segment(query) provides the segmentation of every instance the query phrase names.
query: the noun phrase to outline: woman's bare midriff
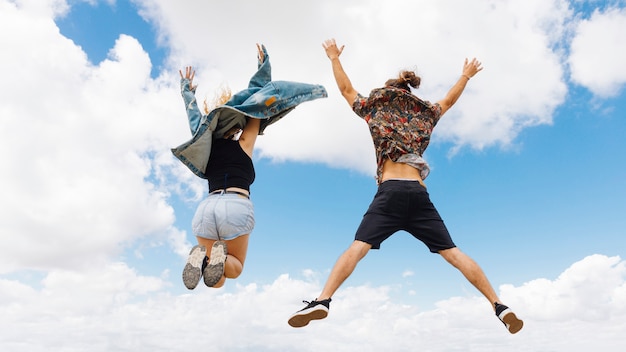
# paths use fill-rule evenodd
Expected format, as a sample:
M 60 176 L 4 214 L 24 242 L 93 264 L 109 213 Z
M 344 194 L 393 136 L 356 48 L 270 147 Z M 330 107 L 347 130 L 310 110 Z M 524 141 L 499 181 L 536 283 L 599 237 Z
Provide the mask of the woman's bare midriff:
M 387 180 L 394 179 L 416 180 L 425 187 L 425 185 L 421 177 L 419 170 L 405 163 L 398 163 L 393 161 L 389 159 L 386 159 L 383 165 L 382 173 L 380 181 L 383 182 Z
M 228 191 L 232 191 L 239 192 L 245 194 L 249 196 L 249 191 L 245 189 L 237 187 L 229 187 L 225 190 Z

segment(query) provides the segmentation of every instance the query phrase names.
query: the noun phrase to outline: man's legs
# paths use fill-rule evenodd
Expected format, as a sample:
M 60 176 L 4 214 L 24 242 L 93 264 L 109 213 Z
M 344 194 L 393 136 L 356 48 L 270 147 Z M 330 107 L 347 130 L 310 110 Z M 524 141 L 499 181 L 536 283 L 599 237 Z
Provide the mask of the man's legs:
M 316 300 L 323 300 L 331 298 L 332 296 L 340 286 L 351 274 L 354 270 L 357 264 L 368 252 L 373 247 L 369 244 L 361 241 L 355 240 L 347 250 L 339 257 L 332 270 L 321 293 Z
M 313 301 L 308 303 L 305 308 L 293 314 L 290 318 L 288 322 L 292 327 L 302 327 L 307 325 L 312 320 L 322 319 L 327 316 L 330 302 L 332 296 L 341 285 L 351 274 L 360 260 L 368 253 L 372 246 L 365 242 L 355 240 L 347 250 L 339 257 L 332 270 L 320 295 Z
M 491 305 L 499 301 L 499 299 L 485 274 L 480 267 L 475 261 L 455 247 L 448 249 L 439 251 L 439 254 L 449 263 L 459 270 L 473 286 L 477 288 L 489 301 Z
M 504 324 L 509 332 L 514 334 L 523 328 L 523 321 L 519 319 L 509 308 L 501 303 L 489 281 L 484 273 L 477 263 L 468 256 L 455 247 L 453 248 L 439 251 L 443 258 L 459 270 L 489 301 L 497 316 Z

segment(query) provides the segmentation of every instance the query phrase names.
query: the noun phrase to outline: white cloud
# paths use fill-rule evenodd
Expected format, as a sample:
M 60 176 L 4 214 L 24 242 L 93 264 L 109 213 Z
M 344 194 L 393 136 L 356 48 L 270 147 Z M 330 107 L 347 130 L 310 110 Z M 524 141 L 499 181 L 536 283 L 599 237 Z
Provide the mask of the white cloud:
M 439 138 L 479 147 L 512 139 L 521 126 L 550 122 L 550 113 L 564 93 L 555 54 L 549 50 L 552 40 L 544 28 L 558 27 L 567 12 L 559 1 L 472 7 L 450 0 L 433 4 L 396 1 L 382 7 L 378 2 L 347 2 L 340 8 L 329 2 L 297 4 L 272 1 L 261 4 L 243 6 L 239 1 L 212 3 L 154 1 L 138 2 L 143 16 L 159 26 L 163 43 L 171 46 L 170 68 L 154 79 L 150 77 L 151 60 L 136 38 L 121 34 L 104 62 L 91 63 L 80 47 L 60 34 L 53 20 L 67 11 L 66 1 L 45 1 L 35 8 L 30 2 L 1 1 L 0 30 L 14 35 L 1 37 L 0 45 L 13 55 L 1 55 L 0 71 L 7 83 L 0 88 L 0 146 L 13 151 L 4 158 L 1 210 L 7 219 L 2 225 L 2 249 L 0 260 L 0 273 L 23 268 L 71 268 L 87 260 L 104 261 L 120 252 L 123 246 L 147 235 L 169 242 L 180 255 L 185 253 L 185 233 L 173 226 L 175 216 L 168 196 L 175 193 L 196 200 L 205 187 L 171 157 L 167 149 L 189 138 L 177 86 L 179 68 L 188 63 L 198 65 L 199 97 L 211 94 L 211 88 L 227 80 L 233 89 L 243 88 L 256 67 L 254 42 L 265 42 L 272 57 L 274 78 L 325 84 L 332 97 L 304 104 L 260 138 L 257 157 L 324 163 L 331 166 L 354 169 L 373 174 L 375 163 L 367 128 L 339 97 L 320 43 L 331 35 L 347 45 L 343 60 L 357 87 L 365 93 L 404 66 L 418 64 L 424 76 L 423 95 L 434 100 L 441 96 L 459 74 L 464 56 L 479 55 L 488 69 L 473 81 L 462 104 L 438 130 Z M 519 97 L 527 94 L 525 66 L 542 76 L 542 91 L 533 101 L 521 103 Z M 417 15 L 400 31 L 395 22 L 399 8 Z M 258 22 L 253 35 L 245 31 L 219 31 L 215 29 L 244 27 Z M 471 18 L 482 18 L 483 25 L 473 29 Z M 500 89 L 514 77 L 523 83 Z M 317 31 L 293 31 L 284 28 L 321 28 Z M 494 46 L 494 34 L 508 39 Z M 515 71 L 510 69 L 512 59 L 520 60 Z M 273 6 L 282 11 L 266 11 Z M 446 31 L 431 28 L 452 28 Z
M 500 287 L 501 298 L 525 321 L 524 330 L 511 337 L 493 314 L 488 302 L 479 296 L 453 297 L 438 302 L 435 309 L 423 311 L 414 306 L 399 304 L 390 300 L 390 287 L 362 286 L 347 286 L 339 290 L 332 303 L 329 317 L 301 329 L 290 328 L 286 322 L 290 314 L 302 307 L 298 299 L 313 297 L 321 288 L 318 282 L 300 281 L 283 274 L 269 285 L 235 285 L 218 291 L 200 287 L 188 294 L 174 295 L 167 292 L 168 281 L 158 277 L 141 276 L 123 263 L 115 263 L 86 272 L 51 271 L 38 289 L 9 280 L 0 280 L 0 327 L 3 331 L 0 348 L 16 352 L 52 350 L 129 351 L 143 350 L 164 351 L 210 348 L 221 351 L 318 351 L 322 350 L 365 351 L 391 350 L 468 351 L 587 351 L 592 348 L 605 351 L 619 351 L 626 347 L 622 334 L 626 326 L 626 264 L 621 258 L 592 255 L 574 264 L 555 279 L 536 279 L 518 287 L 507 285 Z
M 596 95 L 602 97 L 616 97 L 626 82 L 626 69 L 623 64 L 626 60 L 626 48 L 623 44 L 623 35 L 626 31 L 626 10 L 622 8 L 610 8 L 604 11 L 596 10 L 589 19 L 581 21 L 576 28 L 574 37 L 571 44 L 571 54 L 569 60 L 572 80 L 577 83 L 586 87 Z
M 267 130 L 267 136 L 259 140 L 260 155 L 277 160 L 320 162 L 336 167 L 351 168 L 370 174 L 374 173 L 373 150 L 367 128 L 339 95 L 321 44 L 324 39 L 334 37 L 346 47 L 342 56 L 345 69 L 359 92 L 366 94 L 403 68 L 417 68 L 423 79 L 423 86 L 417 93 L 430 101 L 440 100 L 460 75 L 464 58 L 476 56 L 484 63 L 485 70 L 473 79 L 459 102 L 442 121 L 435 134 L 435 140 L 450 142 L 457 148 L 467 146 L 479 149 L 496 145 L 509 146 L 523 128 L 551 123 L 553 110 L 563 102 L 566 92 L 560 55 L 554 45 L 563 38 L 566 20 L 572 16 L 565 0 L 546 0 L 494 2 L 438 1 L 345 1 L 339 6 L 331 1 L 301 2 L 267 1 L 256 4 L 240 1 L 198 3 L 191 0 L 175 2 L 158 0 L 143 2 L 143 14 L 160 28 L 162 39 L 173 49 L 172 66 L 191 64 L 198 66 L 199 93 L 204 94 L 226 80 L 234 90 L 243 88 L 254 71 L 255 42 L 265 42 L 272 57 L 275 78 L 324 84 L 330 93 L 330 98 L 304 104 L 284 120 Z M 235 28 L 253 28 L 242 32 Z
M 243 88 L 255 68 L 255 42 L 265 42 L 272 56 L 275 78 L 325 84 L 332 97 L 304 104 L 260 138 L 260 155 L 278 160 L 311 161 L 373 173 L 373 157 L 367 129 L 338 95 L 320 42 L 333 36 L 347 45 L 343 61 L 357 88 L 365 93 L 401 68 L 417 65 L 425 83 L 419 93 L 432 100 L 440 98 L 459 73 L 464 56 L 478 56 L 486 69 L 472 81 L 463 98 L 437 130 L 438 139 L 479 148 L 496 144 L 508 145 L 524 127 L 550 123 L 553 110 L 562 102 L 565 92 L 559 53 L 551 48 L 560 39 L 570 13 L 564 1 L 516 1 L 468 5 L 467 1 L 400 1 L 380 2 L 346 1 L 338 8 L 335 2 L 242 2 L 144 1 L 143 15 L 160 25 L 162 40 L 171 46 L 170 69 L 150 79 L 151 60 L 135 38 L 121 34 L 106 61 L 91 63 L 80 47 L 61 35 L 52 18 L 67 11 L 66 1 L 0 1 L 0 31 L 12 34 L 0 36 L 0 72 L 6 84 L 0 85 L 0 147 L 5 150 L 0 185 L 0 273 L 20 273 L 28 269 L 38 269 L 46 278 L 32 285 L 16 279 L 0 279 L 0 349 L 14 351 L 115 351 L 200 349 L 212 344 L 223 350 L 332 350 L 339 346 L 346 350 L 411 350 L 418 346 L 425 350 L 579 350 L 622 348 L 626 301 L 623 260 L 595 255 L 573 265 L 556 280 L 538 279 L 519 287 L 501 286 L 502 298 L 526 320 L 527 328 L 511 338 L 490 311 L 487 302 L 477 297 L 444 299 L 434 311 L 422 311 L 413 306 L 398 305 L 388 298 L 392 288 L 371 286 L 345 287 L 336 295 L 330 318 L 297 331 L 286 326 L 286 318 L 320 290 L 319 273 L 305 272 L 306 282 L 281 276 L 268 286 L 249 285 L 220 290 L 205 290 L 184 295 L 173 294 L 167 271 L 158 277 L 141 274 L 127 264 L 110 261 L 131 242 L 147 238 L 166 242 L 181 256 L 188 248 L 183 230 L 175 228 L 170 195 L 179 193 L 197 201 L 204 185 L 174 160 L 167 149 L 189 137 L 177 88 L 178 68 L 189 63 L 199 68 L 200 97 L 227 79 L 233 89 Z M 254 31 L 239 31 L 253 23 Z M 412 14 L 399 22 L 401 12 Z M 587 33 L 586 23 L 577 33 Z
M 516 291 L 519 298 L 525 300 L 532 298 L 532 301 L 526 301 L 527 309 L 538 319 L 561 319 L 566 320 L 579 319 L 585 321 L 603 321 L 616 315 L 620 315 L 626 312 L 626 303 L 623 292 L 626 287 L 624 280 L 626 273 L 626 264 L 618 257 L 607 257 L 599 255 L 586 257 L 582 262 L 576 263 L 562 273 L 556 280 L 540 279 L 527 283 L 522 288 L 502 287 L 503 292 Z M 580 310 L 580 306 L 587 309 Z
M 77 267 L 87 261 L 104 261 L 120 251 L 123 243 L 130 243 L 138 238 L 149 235 L 180 245 L 185 235 L 173 227 L 174 213 L 167 200 L 170 191 L 157 181 L 156 171 L 165 172 L 158 163 L 170 152 L 162 146 L 171 146 L 187 137 L 187 131 L 178 118 L 180 105 L 175 79 L 168 77 L 152 80 L 149 75 L 151 63 L 137 39 L 122 34 L 111 51 L 108 59 L 94 66 L 79 47 L 60 34 L 49 14 L 16 7 L 2 0 L 0 15 L 0 31 L 15 34 L 0 37 L 0 44 L 14 55 L 0 55 L 0 72 L 7 83 L 0 87 L 0 147 L 12 151 L 3 157 L 0 210 L 3 214 L 0 242 L 0 272 L 9 272 L 18 268 L 36 268 L 41 269 Z
M 10 9 L 11 8 L 18 8 L 26 12 L 46 17 L 51 17 L 65 14 L 69 8 L 67 0 L 41 0 L 37 1 L 25 0 L 8 0 L 0 4 L 0 8 Z M 15 32 L 11 32 L 11 34 L 15 34 Z M 91 0 L 84 0 L 89 1 Z

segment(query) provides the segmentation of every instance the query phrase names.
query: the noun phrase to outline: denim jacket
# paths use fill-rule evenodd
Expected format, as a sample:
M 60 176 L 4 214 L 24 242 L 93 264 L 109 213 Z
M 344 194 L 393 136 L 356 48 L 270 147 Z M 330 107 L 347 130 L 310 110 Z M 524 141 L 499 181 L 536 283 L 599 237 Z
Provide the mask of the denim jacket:
M 205 172 L 211 150 L 212 138 L 223 138 L 224 134 L 234 127 L 244 128 L 248 117 L 262 119 L 259 134 L 263 134 L 265 128 L 285 116 L 301 103 L 327 97 L 327 92 L 323 85 L 319 85 L 286 81 L 271 81 L 271 67 L 266 49 L 262 46 L 265 59 L 258 62 L 258 70 L 252 77 L 247 88 L 233 95 L 230 100 L 223 105 L 217 107 L 204 116 L 198 107 L 195 95 L 195 89 L 191 89 L 189 79 L 181 78 L 181 92 L 186 108 L 192 139 L 177 147 L 172 149 L 173 154 L 193 172 L 198 176 L 206 179 Z

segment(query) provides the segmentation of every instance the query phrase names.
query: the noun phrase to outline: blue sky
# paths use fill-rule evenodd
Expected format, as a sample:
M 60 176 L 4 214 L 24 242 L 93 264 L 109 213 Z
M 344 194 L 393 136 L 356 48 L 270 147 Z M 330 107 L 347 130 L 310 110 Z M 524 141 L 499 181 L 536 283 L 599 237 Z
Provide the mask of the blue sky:
M 5 151 L 0 205 L 5 215 L 0 223 L 0 308 L 1 350 L 109 351 L 207 349 L 225 351 L 317 351 L 339 346 L 346 351 L 376 349 L 450 351 L 555 351 L 622 350 L 626 345 L 620 331 L 626 329 L 626 195 L 625 48 L 620 44 L 626 28 L 626 4 L 622 1 L 501 0 L 487 4 L 461 1 L 366 1 L 282 3 L 144 0 L 124 1 L 0 0 L 0 29 L 13 35 L 1 37 L 0 68 L 7 83 L 0 94 L 0 142 Z M 487 303 L 459 273 L 404 232 L 394 236 L 377 251 L 371 251 L 335 296 L 328 319 L 294 331 L 285 323 L 290 314 L 318 293 L 336 259 L 348 245 L 375 191 L 373 151 L 366 126 L 353 114 L 339 93 L 320 43 L 331 36 L 346 47 L 341 60 L 357 91 L 365 94 L 405 67 L 417 68 L 423 84 L 416 94 L 434 102 L 441 98 L 460 74 L 464 57 L 478 57 L 486 68 L 471 80 L 459 102 L 444 116 L 425 155 L 433 171 L 426 181 L 432 198 L 458 246 L 481 265 L 499 294 L 527 323 L 523 332 L 511 337 L 492 314 Z M 168 150 L 190 138 L 178 85 L 178 68 L 196 66 L 199 99 L 209 96 L 223 82 L 235 90 L 243 89 L 256 68 L 256 42 L 267 45 L 276 79 L 325 84 L 330 97 L 304 104 L 260 136 L 255 153 L 256 180 L 251 189 L 257 218 L 243 275 L 220 290 L 186 290 L 179 276 L 188 250 L 196 241 L 190 233 L 190 220 L 207 187 L 174 159 Z M 412 15 L 398 20 L 398 12 Z

